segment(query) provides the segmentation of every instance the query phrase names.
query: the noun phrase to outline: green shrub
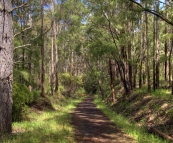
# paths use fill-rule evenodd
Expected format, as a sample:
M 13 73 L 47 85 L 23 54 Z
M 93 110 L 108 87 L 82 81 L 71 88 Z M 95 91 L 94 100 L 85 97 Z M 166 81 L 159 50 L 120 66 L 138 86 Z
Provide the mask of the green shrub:
M 66 86 L 70 86 L 73 81 L 73 85 L 74 84 L 79 87 L 82 86 L 83 86 L 82 76 L 71 76 L 70 73 L 66 72 L 68 73 L 62 73 L 59 77 L 62 84 Z
M 21 121 L 26 115 L 27 109 L 27 105 L 33 101 L 33 95 L 25 85 L 18 83 L 14 83 L 13 86 L 13 116 L 12 114 L 13 121 Z
M 71 73 L 64 73 L 60 75 L 60 79 L 63 85 L 70 86 L 71 82 L 72 82 L 73 78 L 70 74 Z
M 33 97 L 33 99 L 37 99 L 39 96 L 40 98 L 41 92 L 40 90 L 34 90 L 32 91 Z
M 84 88 L 80 87 L 80 88 L 76 90 L 75 95 L 80 96 L 81 96 L 85 95 L 85 91 L 86 92 Z

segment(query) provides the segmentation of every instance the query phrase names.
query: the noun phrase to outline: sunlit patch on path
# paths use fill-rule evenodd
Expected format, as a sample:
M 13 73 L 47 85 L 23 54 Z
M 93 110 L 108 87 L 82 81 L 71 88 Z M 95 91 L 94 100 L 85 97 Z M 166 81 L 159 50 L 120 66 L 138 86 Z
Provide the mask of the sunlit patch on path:
M 75 139 L 77 143 L 93 143 L 91 142 L 97 143 L 95 142 L 104 143 L 135 143 L 135 141 L 125 134 L 112 123 L 99 109 L 97 109 L 93 102 L 93 97 L 94 96 L 90 95 L 84 101 L 80 103 L 72 115 L 72 123 L 75 129 Z

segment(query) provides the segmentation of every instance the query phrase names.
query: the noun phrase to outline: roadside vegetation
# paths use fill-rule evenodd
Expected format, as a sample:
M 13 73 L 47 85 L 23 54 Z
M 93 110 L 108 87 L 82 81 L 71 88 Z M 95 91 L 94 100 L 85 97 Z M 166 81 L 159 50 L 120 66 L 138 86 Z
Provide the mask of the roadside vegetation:
M 73 133 L 74 133 L 73 128 L 70 122 L 71 122 L 71 113 L 79 102 L 80 102 L 83 97 L 82 96 L 78 96 L 78 98 L 67 98 L 63 96 L 57 96 L 49 98 L 52 104 L 55 109 L 53 110 L 45 107 L 44 106 L 44 110 L 38 110 L 37 108 L 33 107 L 32 107 L 28 109 L 27 120 L 26 120 L 19 122 L 14 122 L 13 125 L 13 130 L 12 135 L 3 137 L 4 140 L 3 143 L 39 143 L 43 142 L 52 143 L 63 143 L 74 142 L 74 138 Z M 40 108 L 43 108 L 43 107 L 40 106 Z
M 167 143 L 172 141 L 172 137 L 173 133 L 172 134 L 173 126 L 172 122 L 173 116 L 173 110 L 172 112 L 173 100 L 170 91 L 169 91 L 165 89 L 159 89 L 154 92 L 148 93 L 146 88 L 145 87 L 140 89 L 135 89 L 131 95 L 127 96 L 123 96 L 124 92 L 122 88 L 119 88 L 116 93 L 116 100 L 114 103 L 109 100 L 110 96 L 102 100 L 100 95 L 95 95 L 95 103 L 99 109 L 101 109 L 115 124 L 132 137 L 138 142 L 143 143 Z
M 173 52 L 173 2 L 169 0 L 67 0 L 3 0 L 0 4 L 1 11 L 0 18 L 1 19 L 0 26 L 2 30 L 0 34 L 0 137 L 0 141 L 11 142 L 42 142 L 43 138 L 47 142 L 69 142 L 73 141 L 72 129 L 69 124 L 71 107 L 82 97 L 87 93 L 99 94 L 104 104 L 108 105 L 114 114 L 118 117 L 119 114 L 127 119 L 128 123 L 124 125 L 132 129 L 136 127 L 126 125 L 131 123 L 147 132 L 155 134 L 173 141 Z M 141 143 L 146 137 L 146 142 L 157 142 L 154 136 L 149 137 L 144 135 L 137 135 L 134 131 L 134 135 Z M 9 133 L 9 136 L 2 136 Z

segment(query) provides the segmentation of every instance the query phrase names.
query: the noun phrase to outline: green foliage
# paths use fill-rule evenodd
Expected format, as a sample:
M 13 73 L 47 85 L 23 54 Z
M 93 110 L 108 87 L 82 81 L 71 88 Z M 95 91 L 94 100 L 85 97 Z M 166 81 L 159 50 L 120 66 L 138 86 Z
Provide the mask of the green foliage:
M 13 116 L 12 114 L 13 118 L 13 121 L 21 121 L 26 115 L 27 108 L 27 104 L 31 103 L 33 100 L 33 95 L 25 85 L 18 83 L 15 82 L 13 85 Z
M 70 74 L 71 73 L 66 72 L 68 73 L 63 73 L 60 75 L 60 79 L 63 85 L 69 86 L 71 84 L 72 78 Z
M 40 90 L 34 90 L 32 91 L 33 97 L 33 99 L 37 99 L 39 96 L 40 98 L 41 92 Z
M 19 81 L 20 78 L 22 78 L 26 81 L 29 82 L 29 76 L 30 76 L 28 72 L 24 70 L 20 70 L 14 69 L 14 79 L 15 81 Z
M 82 76 L 75 76 L 74 79 L 75 83 L 78 87 L 82 87 L 83 85 Z
M 70 73 L 66 72 L 68 73 L 63 73 L 60 75 L 60 79 L 63 85 L 67 86 L 71 86 L 69 85 L 73 82 L 75 85 L 79 86 L 83 86 L 82 76 L 71 76 Z
M 84 77 L 83 75 L 84 87 L 85 89 L 87 93 L 93 92 L 91 93 L 96 93 L 97 89 L 98 81 L 98 76 L 99 72 L 93 71 L 89 71 Z
M 130 122 L 128 118 L 126 118 L 120 114 L 117 113 L 112 111 L 112 110 L 101 101 L 97 95 L 95 95 L 95 101 L 94 101 L 97 106 L 97 108 L 101 109 L 105 115 L 107 115 L 110 119 L 111 120 L 119 127 L 123 129 L 123 131 L 124 131 L 129 135 L 134 138 L 137 142 L 142 143 L 169 143 L 169 141 L 165 140 L 162 139 L 152 134 L 148 134 L 143 127 L 139 127 L 134 124 Z
M 85 93 L 85 89 L 81 87 L 80 88 L 79 87 L 75 93 L 75 95 L 80 96 L 84 95 Z
M 151 92 L 151 95 L 156 98 L 159 98 L 157 97 L 164 99 L 169 99 L 167 100 L 172 99 L 171 91 L 168 89 L 156 89 L 156 90 Z
M 54 106 L 57 110 L 49 112 L 48 111 L 44 111 L 40 112 L 37 110 L 31 110 L 29 114 L 28 115 L 29 121 L 21 122 L 17 122 L 13 123 L 13 132 L 16 134 L 12 134 L 4 139 L 3 143 L 44 143 L 42 142 L 51 143 L 69 143 L 69 142 L 73 143 L 74 141 L 74 132 L 73 128 L 71 124 L 71 112 L 75 109 L 76 105 L 80 102 L 82 98 L 75 99 L 69 98 L 67 99 L 62 96 L 62 97 L 58 96 L 58 98 L 53 98 L 51 99 Z

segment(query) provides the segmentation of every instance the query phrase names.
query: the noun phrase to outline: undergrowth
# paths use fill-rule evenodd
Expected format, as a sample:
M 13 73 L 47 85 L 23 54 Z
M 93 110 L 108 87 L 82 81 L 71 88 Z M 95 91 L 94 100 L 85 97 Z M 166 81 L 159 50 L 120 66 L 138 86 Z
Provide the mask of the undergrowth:
M 164 140 L 163 140 L 160 138 L 152 134 L 147 133 L 145 129 L 143 127 L 139 127 L 132 123 L 130 123 L 129 119 L 115 112 L 114 112 L 107 106 L 102 102 L 98 95 L 95 95 L 95 99 L 94 101 L 97 107 L 97 108 L 101 109 L 103 113 L 109 117 L 111 121 L 115 123 L 116 125 L 117 126 L 123 129 L 123 131 L 129 135 L 137 141 L 137 142 L 142 143 L 169 143 L 168 141 Z
M 168 99 L 172 99 L 173 95 L 171 95 L 171 90 L 169 89 L 165 89 L 159 88 L 161 89 L 156 89 L 155 92 L 152 88 L 152 91 L 149 93 L 152 97 L 157 98 Z M 135 90 L 134 92 L 137 93 L 148 93 L 147 87 L 143 87 L 143 88 L 138 89 L 140 88 L 136 89 Z
M 28 117 L 30 121 L 17 122 L 13 123 L 13 132 L 11 136 L 7 136 L 3 138 L 3 143 L 53 143 L 61 143 L 74 142 L 73 129 L 71 123 L 70 125 L 71 119 L 70 111 L 71 113 L 79 101 L 80 102 L 82 98 L 74 99 L 70 98 L 66 99 L 66 98 L 62 96 L 57 99 L 52 98 L 53 104 L 56 111 L 40 111 L 35 109 L 31 109 Z

